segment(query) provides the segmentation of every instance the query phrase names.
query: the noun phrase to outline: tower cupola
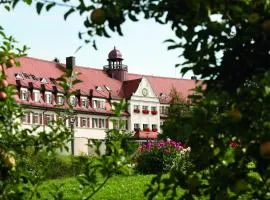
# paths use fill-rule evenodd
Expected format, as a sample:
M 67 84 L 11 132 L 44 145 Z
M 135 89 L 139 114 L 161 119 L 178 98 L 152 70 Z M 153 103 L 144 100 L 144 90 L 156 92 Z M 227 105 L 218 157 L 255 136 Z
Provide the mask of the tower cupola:
M 127 80 L 127 74 L 128 68 L 127 66 L 122 64 L 123 59 L 122 56 L 121 52 L 114 47 L 114 49 L 109 52 L 108 57 L 108 65 L 104 66 L 104 71 L 112 78 L 116 79 L 120 81 L 124 81 Z

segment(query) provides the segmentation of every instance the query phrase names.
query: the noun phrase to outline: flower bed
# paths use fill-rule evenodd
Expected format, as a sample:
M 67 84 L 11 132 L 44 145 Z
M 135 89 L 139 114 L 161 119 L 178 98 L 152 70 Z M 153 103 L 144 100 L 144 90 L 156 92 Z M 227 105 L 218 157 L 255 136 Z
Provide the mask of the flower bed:
M 157 132 L 159 130 L 157 128 L 153 128 L 152 130 L 153 132 Z
M 144 173 L 156 173 L 165 172 L 169 170 L 170 170 L 176 157 L 177 158 L 179 159 L 179 155 L 185 154 L 190 151 L 190 147 L 185 147 L 182 143 L 174 141 L 166 141 L 160 140 L 162 141 L 154 142 L 149 142 L 141 145 L 139 148 L 136 158 L 136 168 L 139 172 Z

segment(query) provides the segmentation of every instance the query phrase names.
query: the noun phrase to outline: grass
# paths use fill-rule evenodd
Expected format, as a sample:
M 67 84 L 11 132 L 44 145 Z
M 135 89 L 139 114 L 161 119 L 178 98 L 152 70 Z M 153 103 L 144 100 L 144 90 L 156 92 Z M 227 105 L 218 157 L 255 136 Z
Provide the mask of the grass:
M 108 182 L 99 192 L 94 195 L 92 199 L 101 200 L 122 200 L 136 199 L 140 200 L 142 199 L 146 199 L 144 192 L 154 175 L 135 175 L 133 176 L 116 176 L 111 178 Z M 59 179 L 46 181 L 41 185 L 39 190 L 41 194 L 41 199 L 54 199 L 50 192 L 53 192 L 59 195 L 63 194 L 64 199 L 69 200 L 77 200 L 81 199 L 80 190 L 80 186 L 76 179 L 77 178 L 67 178 L 63 179 Z M 165 199 L 161 194 L 154 199 Z M 55 186 L 58 186 L 57 190 Z

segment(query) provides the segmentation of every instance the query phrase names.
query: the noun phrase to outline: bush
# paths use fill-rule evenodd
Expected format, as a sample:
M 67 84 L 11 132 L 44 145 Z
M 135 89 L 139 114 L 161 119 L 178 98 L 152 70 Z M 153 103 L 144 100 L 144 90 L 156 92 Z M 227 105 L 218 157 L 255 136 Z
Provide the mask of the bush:
M 175 159 L 179 159 L 182 157 L 178 156 L 184 154 L 190 150 L 190 148 L 186 148 L 182 143 L 174 141 L 159 141 L 155 143 L 149 142 L 140 146 L 139 149 L 138 153 L 136 157 L 136 168 L 138 172 L 145 173 L 159 173 L 169 171 L 171 168 Z M 177 161 L 177 163 L 182 161 L 178 160 Z
M 52 179 L 67 177 L 71 177 L 77 175 L 81 173 L 83 169 L 77 163 L 82 160 L 91 159 L 91 158 L 92 157 L 80 155 L 82 156 L 61 155 L 57 154 L 58 155 L 49 155 L 45 152 L 40 152 L 36 154 L 35 155 L 31 153 L 30 153 L 25 157 L 21 160 L 20 164 L 26 166 L 26 171 L 22 172 L 22 173 L 26 174 L 35 179 L 37 178 Z

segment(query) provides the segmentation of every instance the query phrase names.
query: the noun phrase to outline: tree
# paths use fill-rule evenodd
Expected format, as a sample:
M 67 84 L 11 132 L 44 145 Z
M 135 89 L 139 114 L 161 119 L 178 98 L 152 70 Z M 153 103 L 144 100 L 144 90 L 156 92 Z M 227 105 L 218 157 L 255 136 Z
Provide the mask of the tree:
M 180 92 L 178 92 L 174 86 L 171 90 L 170 95 L 170 106 L 168 110 L 168 116 L 165 122 L 163 123 L 162 128 L 162 134 L 159 134 L 160 138 L 164 139 L 168 138 L 173 140 L 185 142 L 187 141 L 191 126 L 190 124 L 191 118 L 190 111 L 191 105 L 182 97 Z
M 175 66 L 181 65 L 183 74 L 190 70 L 204 80 L 205 88 L 202 92 L 203 96 L 197 103 L 193 110 L 192 127 L 188 141 L 192 148 L 191 157 L 195 165 L 195 173 L 171 173 L 169 178 L 158 177 L 152 181 L 158 186 L 162 183 L 172 183 L 158 189 L 165 193 L 171 190 L 174 195 L 177 187 L 181 187 L 185 190 L 183 199 L 193 199 L 200 196 L 209 199 L 269 199 L 269 166 L 270 116 L 269 111 L 270 94 L 269 90 L 270 80 L 269 70 L 270 32 L 270 4 L 268 0 L 162 0 L 117 0 L 113 1 L 103 0 L 98 1 L 94 0 L 90 2 L 79 1 L 77 5 L 70 7 L 64 17 L 76 11 L 87 15 L 84 21 L 87 32 L 79 33 L 79 37 L 92 42 L 95 47 L 94 40 L 89 40 L 95 35 L 109 37 L 108 29 L 122 35 L 121 26 L 127 18 L 137 22 L 137 15 L 143 15 L 145 19 L 154 18 L 159 24 L 169 23 L 180 41 L 175 41 L 170 39 L 166 40 L 170 45 L 167 49 L 179 49 L 186 61 Z M 38 14 L 45 6 L 47 10 L 60 3 L 47 1 L 38 1 L 36 5 Z M 157 191 L 154 184 L 147 193 L 151 199 Z M 235 150 L 228 145 L 232 140 L 241 143 Z M 16 0 L 6 5 L 10 7 L 15 6 L 20 1 Z M 99 14 L 95 14 L 89 19 L 88 15 L 94 11 Z M 31 0 L 25 2 L 32 4 Z

